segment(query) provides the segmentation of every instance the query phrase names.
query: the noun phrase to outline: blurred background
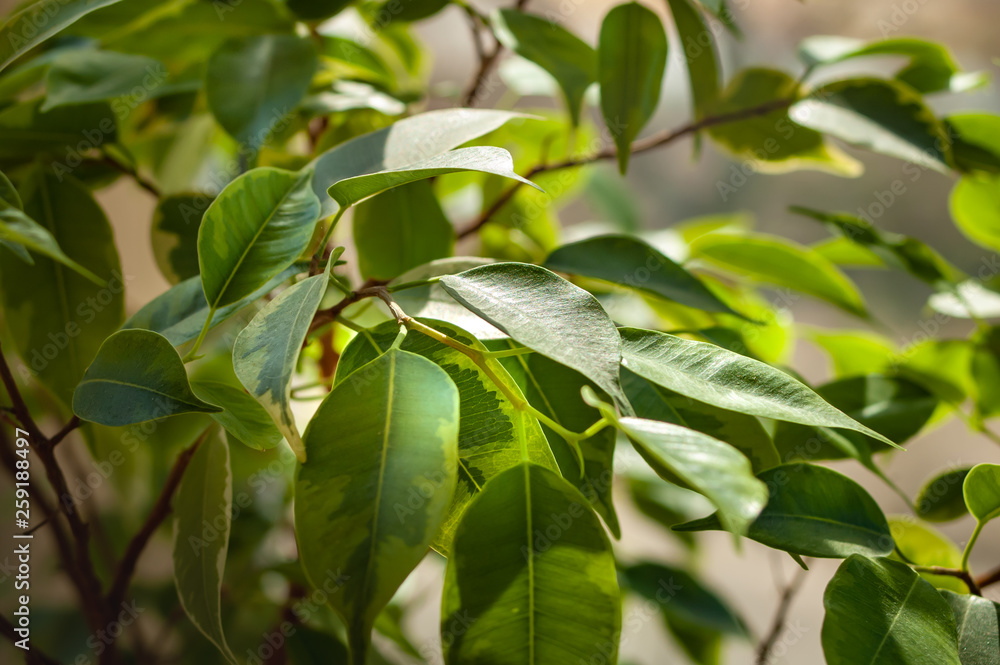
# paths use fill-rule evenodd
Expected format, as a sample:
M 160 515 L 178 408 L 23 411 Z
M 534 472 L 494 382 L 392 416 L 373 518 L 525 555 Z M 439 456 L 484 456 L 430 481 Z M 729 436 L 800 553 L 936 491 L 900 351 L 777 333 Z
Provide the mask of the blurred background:
M 754 217 L 757 229 L 808 243 L 828 236 L 821 226 L 790 214 L 787 206 L 799 204 L 823 210 L 854 210 L 867 207 L 902 177 L 907 189 L 876 222 L 880 228 L 910 235 L 929 243 L 960 269 L 973 273 L 990 255 L 964 238 L 949 219 L 948 199 L 953 180 L 930 170 L 914 181 L 902 173 L 903 162 L 843 148 L 866 164 L 864 176 L 850 180 L 807 170 L 784 175 L 751 174 L 745 184 L 724 198 L 715 183 L 729 180 L 734 162 L 706 141 L 696 159 L 690 139 L 634 157 L 626 181 L 631 195 L 626 201 L 644 230 L 664 229 L 690 217 L 743 211 Z M 721 37 L 726 79 L 740 68 L 757 64 L 801 73 L 795 49 L 802 38 L 820 33 L 870 39 L 915 35 L 940 42 L 950 48 L 964 69 L 998 75 L 1000 2 L 987 0 L 732 0 L 731 7 L 745 38 Z M 707 533 L 699 564 L 707 581 L 742 614 L 758 638 L 769 629 L 781 587 L 798 569 L 789 557 L 748 541 L 737 551 L 726 533 Z M 127 306 L 129 315 L 169 286 L 156 267 L 148 233 L 155 201 L 126 178 L 97 194 L 114 226 L 127 284 Z M 890 477 L 913 497 L 928 477 L 944 467 L 1000 461 L 1000 447 L 970 432 L 960 422 L 950 421 L 911 441 L 907 452 L 894 454 L 885 466 Z M 454 6 L 417 25 L 416 31 L 432 52 L 431 85 L 442 93 L 429 107 L 452 105 L 454 92 L 465 88 L 478 64 L 463 11 Z M 930 318 L 924 306 L 931 291 L 898 271 L 850 272 L 890 337 L 902 347 Z M 822 592 L 839 561 L 812 560 L 802 591 L 795 599 L 771 662 L 802 665 L 823 663 L 820 638 L 823 615 Z M 658 614 L 648 615 L 640 606 L 626 606 L 620 662 L 641 664 L 686 662 L 664 631 Z M 674 539 L 633 510 L 620 500 L 623 537 L 616 547 L 623 558 L 681 561 L 687 556 Z M 430 642 L 436 633 L 441 564 L 427 560 L 408 583 L 405 593 L 419 599 L 421 609 L 406 624 L 416 643 Z M 602 19 L 615 0 L 530 0 L 530 11 L 560 17 L 572 31 L 594 45 Z M 677 53 L 672 53 L 659 109 L 645 133 L 685 124 L 689 116 L 688 82 Z M 796 323 L 858 329 L 859 322 L 829 307 L 803 297 L 789 306 Z M 959 96 L 937 95 L 930 100 L 938 111 L 1000 110 L 1000 89 L 995 85 Z M 830 379 L 827 357 L 806 342 L 798 343 L 788 363 L 814 383 Z M 906 512 L 902 501 L 856 463 L 833 464 L 866 486 L 889 515 Z M 981 573 L 1000 565 L 1000 520 L 987 527 L 972 558 L 972 569 Z M 608 213 L 586 196 L 558 212 L 569 237 L 575 225 L 599 222 Z M 723 663 L 754 663 L 754 645 L 729 640 Z M 169 574 L 169 547 L 158 555 L 151 552 L 142 561 L 142 574 Z M 973 529 L 973 519 L 967 517 L 942 528 L 962 546 Z M 968 323 L 952 320 L 937 334 L 942 337 L 966 335 Z M 831 68 L 824 76 L 880 66 L 869 61 Z M 504 103 L 504 91 L 500 85 L 480 106 Z M 596 178 L 605 181 L 620 178 L 609 163 Z M 486 12 L 500 4 L 471 0 L 476 9 Z M 665 17 L 665 2 L 643 2 Z M 986 594 L 1000 601 L 1000 585 Z M 76 472 L 85 472 L 87 460 L 78 460 Z M 0 0 L 0 9 L 7 12 L 14 3 Z M 59 586 L 52 593 L 69 593 Z

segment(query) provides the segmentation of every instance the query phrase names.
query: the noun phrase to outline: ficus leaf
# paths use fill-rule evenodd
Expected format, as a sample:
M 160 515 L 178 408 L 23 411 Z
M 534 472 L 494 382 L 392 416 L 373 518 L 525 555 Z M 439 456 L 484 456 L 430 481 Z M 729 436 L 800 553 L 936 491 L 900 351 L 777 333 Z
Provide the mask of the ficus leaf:
M 907 515 L 896 517 L 889 516 L 888 521 L 896 550 L 889 557 L 912 565 L 929 566 L 937 566 L 950 569 L 960 569 L 962 554 L 952 540 L 934 528 Z M 969 593 L 966 584 L 958 578 L 950 575 L 936 575 L 926 572 L 918 573 L 936 588 L 950 590 L 960 593 Z
M 149 57 L 100 50 L 80 49 L 62 54 L 54 60 L 46 75 L 46 98 L 41 108 L 43 112 L 61 106 L 73 106 L 85 103 L 111 100 L 131 93 L 138 89 L 144 91 L 144 98 L 152 99 L 177 90 L 166 84 L 168 73 L 163 63 Z
M 173 285 L 200 274 L 198 255 L 198 233 L 205 211 L 212 201 L 212 197 L 204 194 L 178 194 L 161 198 L 156 208 L 150 233 L 154 256 L 161 272 Z
M 667 60 L 668 47 L 666 34 L 659 18 L 655 13 L 634 1 L 614 7 L 602 21 L 597 57 L 597 75 L 601 93 L 601 106 L 606 125 L 611 132 L 618 150 L 618 163 L 621 174 L 626 173 L 632 142 L 652 116 L 658 103 Z
M 984 464 L 975 465 L 967 475 L 963 484 L 963 491 L 966 504 L 970 512 L 981 525 L 1000 516 L 1000 465 Z
M 184 366 L 177 352 L 166 338 L 155 332 L 135 329 L 118 331 L 105 341 L 77 387 L 73 399 L 73 410 L 81 419 L 109 426 L 122 426 L 189 412 L 218 413 L 221 409 L 198 398 L 191 389 Z
M 295 524 L 301 562 L 313 586 L 327 585 L 332 576 L 334 588 L 327 596 L 328 602 L 345 621 L 354 665 L 364 665 L 374 620 L 412 569 L 420 562 L 446 516 L 456 482 L 459 421 L 459 393 L 448 375 L 428 359 L 393 348 L 342 382 L 324 400 L 304 436 L 307 459 L 299 468 L 295 489 Z M 413 505 L 411 491 L 419 486 L 423 499 Z
M 36 222 L 21 210 L 13 207 L 0 208 L 0 239 L 6 243 L 13 243 L 30 251 L 43 255 L 63 265 L 99 286 L 104 287 L 108 283 L 69 257 L 59 246 L 55 238 L 50 231 Z M 32 266 L 35 261 L 31 260 Z
M 120 0 L 68 0 L 54 5 L 47 0 L 37 0 L 6 19 L 0 30 L 0 70 L 4 69 L 20 56 L 89 13 L 115 3 Z
M 447 647 L 444 661 L 450 664 L 488 662 L 498 665 L 532 665 L 584 661 L 599 657 L 603 662 L 616 663 L 621 618 L 619 591 L 611 547 L 600 523 L 582 494 L 553 472 L 525 461 L 492 479 L 466 513 L 455 536 L 453 555 L 449 558 L 442 609 L 442 641 Z
M 705 38 L 711 38 L 713 34 L 703 16 L 691 0 L 666 0 L 683 47 L 682 49 L 686 62 L 694 112 L 697 117 L 704 116 L 719 94 L 719 75 L 720 69 L 716 44 L 713 38 L 708 44 L 703 44 Z
M 213 310 L 236 302 L 260 288 L 291 265 L 307 246 L 320 213 L 319 202 L 312 191 L 310 183 L 311 171 L 296 173 L 268 167 L 261 167 L 247 172 L 230 183 L 212 203 L 206 212 L 199 231 L 198 250 L 201 278 L 207 303 Z
M 869 558 L 856 554 L 844 561 L 827 587 L 824 597 L 825 617 L 822 630 L 822 642 L 827 665 L 857 665 L 861 663 L 891 663 L 901 665 L 961 665 L 957 649 L 955 622 L 949 605 L 934 588 L 904 564 L 882 558 Z
M 444 275 L 439 282 L 447 292 L 466 307 L 523 345 L 583 374 L 609 395 L 621 408 L 630 411 L 618 379 L 621 344 L 615 326 L 597 300 L 590 294 L 541 267 L 516 263 L 498 263 L 471 269 L 456 275 Z
M 278 445 L 283 438 L 264 408 L 241 388 L 220 381 L 194 380 L 191 385 L 194 392 L 201 398 L 221 407 L 222 411 L 211 413 L 212 417 L 226 430 L 227 434 L 250 448 L 261 451 L 268 450 Z
M 932 522 L 944 522 L 954 520 L 966 515 L 968 511 L 963 494 L 964 481 L 972 467 L 961 467 L 940 472 L 928 480 L 921 489 L 914 502 L 916 509 L 916 514 L 923 519 Z
M 973 595 L 955 593 L 946 590 L 940 592 L 954 613 L 958 637 L 958 649 L 962 665 L 997 665 L 1000 661 L 1000 605 L 986 598 Z
M 239 662 L 228 646 L 222 625 L 221 592 L 232 519 L 232 481 L 228 445 L 213 431 L 207 435 L 195 451 L 173 499 L 174 523 L 173 565 L 175 582 L 181 605 L 194 626 L 214 644 L 229 663 L 235 665 Z

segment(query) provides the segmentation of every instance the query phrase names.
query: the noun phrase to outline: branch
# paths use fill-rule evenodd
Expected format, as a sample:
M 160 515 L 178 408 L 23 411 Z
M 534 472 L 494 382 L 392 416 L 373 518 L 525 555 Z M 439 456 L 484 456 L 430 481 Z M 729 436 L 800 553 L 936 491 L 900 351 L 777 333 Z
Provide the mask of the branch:
M 8 364 L 0 349 L 0 376 L 12 403 L 11 411 L 21 424 L 37 442 L 45 439 L 31 415 L 18 387 Z
M 471 83 L 463 96 L 462 107 L 472 107 L 475 103 L 489 74 L 502 52 L 503 48 L 499 41 L 493 36 L 494 45 L 492 50 L 487 52 L 479 31 L 479 25 L 489 28 L 488 20 L 476 12 L 472 7 L 464 5 L 470 24 L 474 47 L 479 61 L 479 67 Z M 523 3 L 519 0 L 518 7 Z
M 710 127 L 749 119 L 787 108 L 797 100 L 791 99 L 778 99 L 757 106 L 728 113 L 705 117 L 673 130 L 664 131 L 634 142 L 631 147 L 631 154 L 638 154 L 671 144 L 679 139 Z M 617 159 L 618 150 L 610 147 L 589 156 L 570 159 L 554 163 L 536 165 L 525 174 L 525 179 L 530 179 L 537 174 L 585 165 L 600 161 Z M 485 225 L 513 196 L 522 184 L 516 183 L 499 196 L 487 210 L 482 213 L 480 217 L 458 233 L 459 239 L 472 235 Z
M 769 633 L 759 646 L 756 661 L 757 665 L 767 665 L 772 650 L 785 628 L 786 620 L 792 601 L 804 582 L 806 570 L 799 568 L 796 574 L 783 591 Z
M 143 177 L 134 166 L 123 163 L 105 150 L 101 150 L 101 157 L 100 162 L 111 167 L 120 172 L 131 177 L 139 186 L 157 198 L 161 197 L 162 193 L 157 185 Z
M 59 665 L 59 662 L 40 651 L 37 647 L 32 646 L 25 654 L 25 663 L 28 665 Z M 20 636 L 15 632 L 15 628 L 5 616 L 0 615 L 0 632 L 14 644 Z
M 337 303 L 328 309 L 317 311 L 307 333 L 307 339 L 310 334 L 335 320 L 349 306 L 364 299 L 378 296 L 380 291 L 384 289 L 384 282 L 377 280 L 369 279 L 356 291 L 350 293 Z
M 61 430 L 47 440 L 49 444 L 53 448 L 59 444 L 67 435 L 80 426 L 81 422 L 78 416 L 74 415 Z
M 122 603 L 139 559 L 152 536 L 171 512 L 172 508 L 171 504 L 173 496 L 195 452 L 210 433 L 211 428 L 205 430 L 193 444 L 179 454 L 154 505 L 141 528 L 131 540 L 121 561 L 117 567 L 112 584 L 107 596 L 109 607 L 118 607 Z
M 919 566 L 912 566 L 915 571 L 931 574 L 955 577 L 963 581 L 969 589 L 971 594 L 979 596 L 982 595 L 980 586 L 968 571 L 938 566 Z
M 989 573 L 983 575 L 975 580 L 976 585 L 981 589 L 985 588 L 994 584 L 1000 582 L 1000 566 L 998 568 Z

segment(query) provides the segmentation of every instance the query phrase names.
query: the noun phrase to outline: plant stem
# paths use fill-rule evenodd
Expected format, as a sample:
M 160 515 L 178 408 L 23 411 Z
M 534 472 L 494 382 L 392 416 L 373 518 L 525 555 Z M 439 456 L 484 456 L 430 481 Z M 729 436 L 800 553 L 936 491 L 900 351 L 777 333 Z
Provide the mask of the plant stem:
M 416 280 L 393 285 L 386 285 L 386 290 L 391 293 L 412 288 L 417 288 L 422 286 L 429 285 L 439 282 L 441 278 L 440 275 L 426 279 Z
M 968 571 L 938 566 L 929 566 L 911 565 L 916 572 L 938 575 L 955 577 L 963 581 L 969 589 L 970 593 L 974 595 L 982 596 L 980 587 Z
M 977 524 L 963 552 L 961 563 L 961 569 L 967 573 L 969 572 L 968 562 L 973 548 L 986 523 L 982 521 L 977 521 Z
M 196 360 L 201 357 L 197 353 L 211 327 L 216 310 L 216 306 L 211 306 L 203 326 L 199 334 L 190 350 L 185 355 L 182 359 L 182 362 L 187 363 Z
M 772 622 L 771 628 L 767 636 L 761 643 L 758 649 L 756 665 L 767 665 L 772 650 L 781 634 L 784 630 L 788 612 L 794 598 L 805 579 L 806 570 L 799 568 L 795 576 L 783 590 L 776 613 Z
M 314 261 L 318 262 L 322 257 L 322 255 L 338 223 L 346 212 L 351 206 L 343 206 L 338 209 L 327 229 L 318 247 Z

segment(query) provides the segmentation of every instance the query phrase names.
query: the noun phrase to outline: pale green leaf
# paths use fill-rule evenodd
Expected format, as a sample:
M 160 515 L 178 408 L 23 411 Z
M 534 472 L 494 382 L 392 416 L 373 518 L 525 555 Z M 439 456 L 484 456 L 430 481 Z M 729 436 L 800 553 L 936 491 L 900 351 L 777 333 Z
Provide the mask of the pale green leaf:
M 1000 465 L 983 463 L 976 465 L 970 470 L 963 483 L 963 491 L 966 504 L 970 512 L 981 525 L 1000 516 Z
M 201 398 L 222 407 L 222 411 L 210 415 L 226 430 L 227 434 L 250 448 L 262 451 L 274 448 L 282 441 L 283 435 L 278 430 L 263 407 L 242 389 L 219 381 L 196 380 L 191 383 L 193 391 Z

